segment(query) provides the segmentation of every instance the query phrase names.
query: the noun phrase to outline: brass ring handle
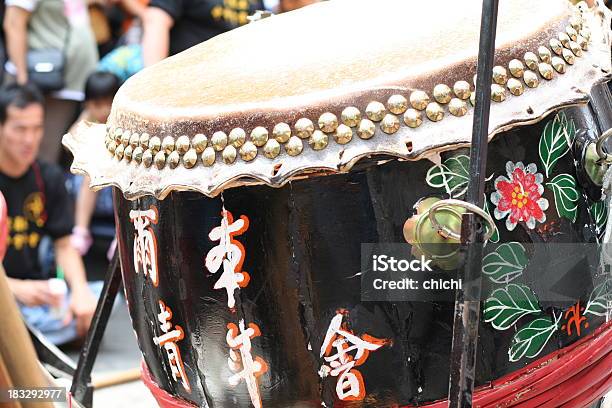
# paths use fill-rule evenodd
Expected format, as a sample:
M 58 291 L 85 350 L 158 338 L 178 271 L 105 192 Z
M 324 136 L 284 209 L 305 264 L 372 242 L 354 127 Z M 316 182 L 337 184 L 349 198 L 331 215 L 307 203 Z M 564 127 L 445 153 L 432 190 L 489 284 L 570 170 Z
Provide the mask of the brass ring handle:
M 451 208 L 455 206 L 461 207 L 479 216 L 487 222 L 487 229 L 484 238 L 484 242 L 490 239 L 496 230 L 496 226 L 491 216 L 485 211 L 477 206 L 461 200 L 453 199 L 445 199 L 447 200 L 442 200 L 435 203 L 429 208 L 428 216 L 433 228 L 437 230 L 439 234 L 448 239 L 453 239 L 460 241 L 462 236 L 446 226 L 440 224 L 436 218 L 436 212 L 443 208 Z
M 604 132 L 603 132 L 597 140 L 595 145 L 597 154 L 600 159 L 600 163 L 604 162 L 608 164 L 612 164 L 612 155 L 609 154 L 603 151 L 603 144 L 606 140 L 612 136 L 612 128 L 611 128 Z

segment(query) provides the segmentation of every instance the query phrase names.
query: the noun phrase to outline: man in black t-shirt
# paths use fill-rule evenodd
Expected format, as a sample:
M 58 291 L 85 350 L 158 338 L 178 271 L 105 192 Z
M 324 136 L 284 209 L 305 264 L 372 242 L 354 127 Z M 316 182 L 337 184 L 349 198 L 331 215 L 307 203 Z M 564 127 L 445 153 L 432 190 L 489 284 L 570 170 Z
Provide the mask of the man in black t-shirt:
M 143 16 L 143 26 L 144 32 L 142 41 L 144 62 L 145 66 L 151 65 L 169 56 L 173 55 L 222 33 L 247 23 L 247 17 L 256 11 L 264 9 L 262 0 L 151 0 Z
M 7 252 L 3 264 L 9 279 L 9 286 L 20 306 L 25 319 L 48 336 L 51 341 L 58 344 L 72 340 L 86 333 L 95 309 L 97 300 L 86 280 L 85 271 L 80 256 L 70 243 L 70 237 L 74 224 L 73 206 L 66 190 L 61 170 L 54 165 L 40 163 L 36 159 L 43 134 L 44 112 L 44 98 L 37 89 L 30 85 L 20 85 L 14 84 L 0 89 L 0 189 L 7 202 L 9 235 Z M 39 257 L 39 246 L 44 235 L 53 239 L 56 264 L 63 271 L 71 292 L 68 299 L 54 291 L 48 280 L 56 276 L 44 276 Z M 51 310 L 60 310 L 65 299 L 67 308 L 61 316 L 52 316 Z

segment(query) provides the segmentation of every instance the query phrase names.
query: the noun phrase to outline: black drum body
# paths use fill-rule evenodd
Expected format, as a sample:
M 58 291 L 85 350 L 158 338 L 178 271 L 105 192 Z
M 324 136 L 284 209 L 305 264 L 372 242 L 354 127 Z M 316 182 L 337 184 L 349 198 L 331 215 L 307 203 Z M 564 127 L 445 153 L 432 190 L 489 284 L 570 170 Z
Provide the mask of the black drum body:
M 115 204 L 123 278 L 132 321 L 148 370 L 156 384 L 168 393 L 199 406 L 220 407 L 387 407 L 423 403 L 447 397 L 454 303 L 438 301 L 362 301 L 362 243 L 406 243 L 402 232 L 405 221 L 415 214 L 414 206 L 425 197 L 461 198 L 467 186 L 469 150 L 461 149 L 442 154 L 439 165 L 427 160 L 414 161 L 361 162 L 348 174 L 317 176 L 292 181 L 280 188 L 253 186 L 231 188 L 214 199 L 192 192 L 174 192 L 161 201 L 148 196 L 129 202 L 116 193 Z M 555 252 L 571 243 L 598 248 L 607 222 L 607 204 L 580 164 L 587 145 L 597 137 L 601 125 L 589 106 L 555 112 L 534 125 L 499 134 L 490 142 L 486 185 L 487 211 L 495 218 L 499 234 L 484 247 L 483 294 L 476 379 L 481 385 L 514 371 L 593 332 L 605 322 L 605 311 L 597 307 L 603 278 L 597 257 L 588 259 L 557 282 L 529 271 L 531 259 L 548 256 L 551 261 L 570 262 L 568 254 Z M 553 289 L 566 296 L 560 302 L 543 295 Z M 494 258 L 512 266 L 505 269 L 491 266 Z M 526 301 L 532 309 L 516 312 Z

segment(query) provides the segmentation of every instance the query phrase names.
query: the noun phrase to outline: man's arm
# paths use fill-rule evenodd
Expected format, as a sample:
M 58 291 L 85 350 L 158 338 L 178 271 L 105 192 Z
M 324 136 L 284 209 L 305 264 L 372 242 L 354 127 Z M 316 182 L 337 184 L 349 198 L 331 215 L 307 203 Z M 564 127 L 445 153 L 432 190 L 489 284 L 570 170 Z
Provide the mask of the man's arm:
M 144 12 L 142 17 L 143 27 L 143 36 L 142 41 L 144 65 L 149 66 L 165 58 L 169 55 L 170 39 L 170 30 L 174 23 L 173 18 L 165 11 L 160 8 L 148 6 Z
M 77 322 L 77 332 L 79 336 L 83 336 L 87 332 L 96 307 L 97 301 L 94 295 L 89 288 L 86 278 L 85 269 L 81 257 L 75 248 L 71 245 L 69 236 L 55 240 L 55 245 L 56 261 L 57 265 L 63 269 L 67 281 L 71 290 L 71 295 L 70 308 Z
M 24 84 L 28 81 L 27 64 L 27 27 L 29 19 L 31 13 L 23 8 L 9 5 L 6 9 L 3 25 L 6 39 L 6 43 L 8 56 L 17 69 L 16 79 L 19 84 Z

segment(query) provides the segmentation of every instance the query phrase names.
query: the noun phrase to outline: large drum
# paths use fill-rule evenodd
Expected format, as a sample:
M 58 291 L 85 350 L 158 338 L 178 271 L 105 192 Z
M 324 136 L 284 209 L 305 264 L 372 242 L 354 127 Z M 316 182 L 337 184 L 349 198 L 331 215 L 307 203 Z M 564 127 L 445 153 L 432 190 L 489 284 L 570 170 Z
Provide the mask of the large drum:
M 107 125 L 85 125 L 63 140 L 75 156 L 73 171 L 89 174 L 93 187 L 115 186 L 116 223 L 124 285 L 133 325 L 143 357 L 143 378 L 162 406 L 243 407 L 350 407 L 447 406 L 455 287 L 446 287 L 446 296 L 430 296 L 423 277 L 419 288 L 373 277 L 369 257 L 384 244 L 432 267 L 430 282 L 454 282 L 460 262 L 450 230 L 458 231 L 462 212 L 464 196 L 471 176 L 468 171 L 481 3 L 468 1 L 334 0 L 256 22 L 215 38 L 138 73 L 119 90 Z M 493 79 L 485 206 L 482 215 L 490 224 L 482 262 L 482 309 L 477 352 L 475 406 L 586 407 L 612 387 L 612 329 L 609 323 L 611 291 L 605 251 L 608 204 L 602 190 L 607 164 L 595 143 L 612 125 L 610 78 L 610 12 L 601 4 L 573 6 L 566 0 L 501 2 Z

